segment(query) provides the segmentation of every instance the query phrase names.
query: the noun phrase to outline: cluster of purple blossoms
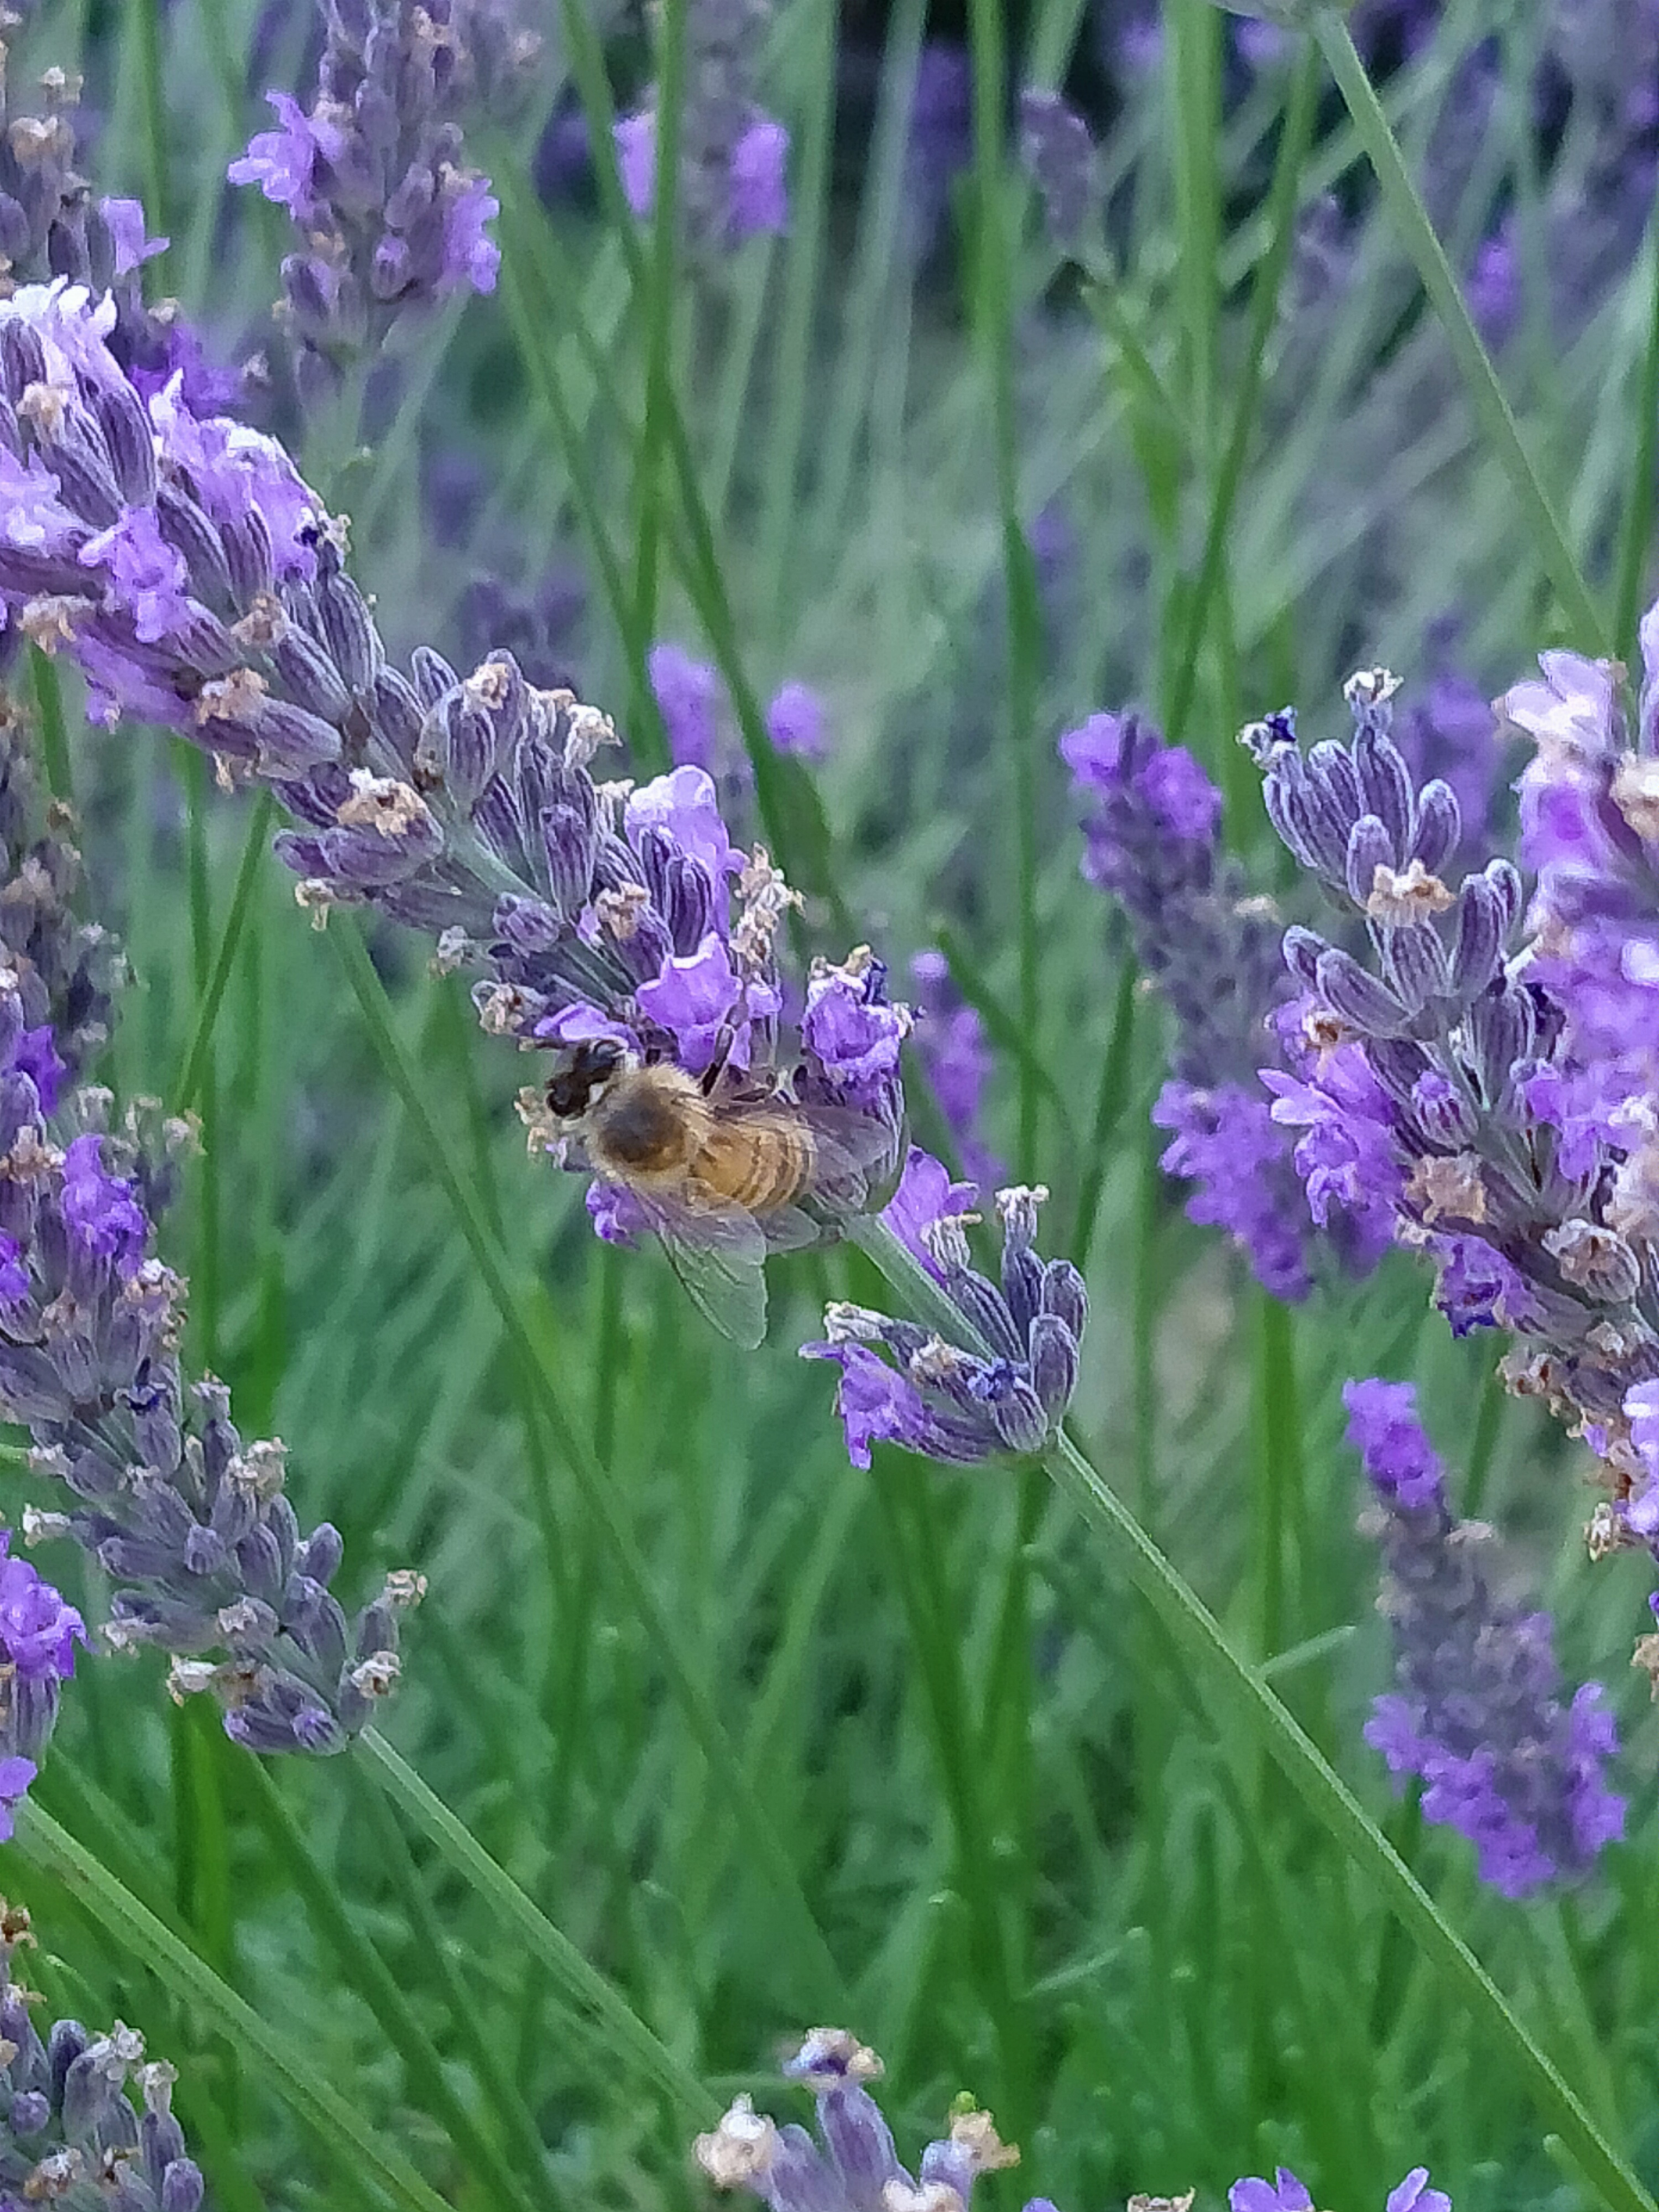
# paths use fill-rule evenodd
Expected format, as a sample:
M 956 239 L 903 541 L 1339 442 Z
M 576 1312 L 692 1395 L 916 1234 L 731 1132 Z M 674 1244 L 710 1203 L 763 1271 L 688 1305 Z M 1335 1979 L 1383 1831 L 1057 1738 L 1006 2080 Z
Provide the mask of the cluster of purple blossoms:
M 844 2029 L 812 2030 L 782 2069 L 785 2081 L 807 2088 L 815 2098 L 818 2140 L 798 2124 L 778 2124 L 740 2094 L 714 2130 L 695 2139 L 697 2164 L 719 2189 L 746 2189 L 773 2212 L 969 2212 L 978 2177 L 1018 2166 L 1020 2152 L 1000 2139 L 991 2114 L 958 2099 L 946 2136 L 927 2143 L 914 2175 L 900 2162 L 891 2130 L 867 2086 L 884 2071 L 878 2056 Z M 1236 2182 L 1228 2194 L 1232 2212 L 1312 2212 L 1312 2200 L 1294 2176 L 1281 2167 L 1273 2184 L 1249 2178 Z M 1427 2168 L 1417 2168 L 1389 2194 L 1384 2212 L 1452 2212 L 1449 2197 L 1428 2186 Z M 1191 2212 L 1196 2191 L 1171 2198 L 1138 2194 L 1129 2199 L 1128 2212 Z M 1049 2199 L 1029 2199 L 1023 2212 L 1055 2212 Z
M 265 781 L 301 826 L 277 841 L 317 921 L 336 904 L 366 905 L 437 938 L 440 960 L 477 973 L 475 997 L 485 1029 L 535 1048 L 562 1048 L 608 1038 L 647 1062 L 667 1060 L 702 1075 L 720 1054 L 737 1070 L 776 1071 L 798 1100 L 860 1116 L 875 1133 L 863 1156 L 899 1165 L 903 1106 L 898 1066 L 908 1011 L 887 1002 L 883 967 L 863 949 L 809 978 L 797 1036 L 785 1029 L 774 939 L 796 898 L 763 849 L 735 849 L 706 771 L 688 763 L 645 786 L 594 782 L 588 763 L 616 736 L 608 718 L 566 693 L 534 691 L 508 654 L 492 655 L 465 679 L 423 647 L 407 678 L 388 663 L 366 602 L 343 568 L 339 532 L 276 441 L 242 425 L 191 414 L 175 381 L 143 403 L 105 346 L 107 311 L 76 288 L 26 288 L 0 304 L 0 595 L 21 631 L 80 665 L 106 720 L 124 713 L 174 729 L 212 755 L 222 782 Z M 633 1225 L 601 1192 L 594 1198 L 602 1233 L 626 1234 Z
M 51 2202 L 66 2212 L 198 2212 L 204 2196 L 204 2182 L 170 2106 L 176 2070 L 165 2061 L 145 2062 L 143 2037 L 117 2021 L 107 2034 L 94 2037 L 73 2018 L 56 2021 L 42 2033 L 34 2022 L 35 1995 L 13 1977 L 14 1954 L 33 1942 L 27 1911 L 0 1901 L 0 2197 L 9 2206 Z M 129 2076 L 138 2086 L 143 2109 L 137 2110 L 125 2092 Z
M 690 240 L 705 250 L 727 249 L 753 236 L 783 234 L 787 226 L 788 130 L 758 106 L 754 95 L 757 51 L 769 12 L 765 0 L 690 0 L 686 15 L 684 94 L 679 120 L 678 203 Z M 623 193 L 636 218 L 648 218 L 655 201 L 658 128 L 654 106 L 649 97 L 645 105 L 615 125 L 615 143 Z
M 1003 1166 L 982 1140 L 981 1121 L 984 1091 L 995 1066 L 980 1014 L 956 988 L 944 953 L 929 948 L 913 957 L 909 969 L 916 991 L 916 1025 L 912 1039 L 939 1106 L 954 1139 L 969 1182 L 981 1187 L 995 1186 L 1003 1178 Z
M 841 1370 L 836 1401 L 852 1464 L 867 1469 L 872 1443 L 883 1441 L 947 1463 L 973 1466 L 1005 1455 L 1034 1455 L 1053 1440 L 1077 1387 L 1087 1312 L 1087 1294 L 1079 1271 L 1066 1260 L 1042 1261 L 1034 1249 L 1038 1209 L 1048 1193 L 1042 1188 L 1010 1187 L 995 1194 L 1002 1243 L 999 1283 L 972 1267 L 967 1235 L 976 1192 L 971 1184 L 952 1184 L 943 1164 L 913 1146 L 897 1188 L 881 1218 L 956 1309 L 960 1341 L 949 1341 L 934 1329 L 846 1303 L 825 1309 L 825 1340 L 802 1346 L 801 1357 L 834 1361 Z
M 16 971 L 0 969 L 0 1413 L 30 1430 L 33 1468 L 71 1493 L 69 1513 L 25 1509 L 27 1540 L 73 1535 L 115 1584 L 104 1639 L 113 1649 L 154 1644 L 174 1656 L 170 1686 L 177 1695 L 210 1689 L 225 1708 L 227 1734 L 255 1749 L 338 1750 L 359 1730 L 398 1678 L 396 1612 L 420 1595 L 417 1577 L 390 1577 L 385 1594 L 350 1624 L 327 1588 L 342 1557 L 340 1536 L 326 1523 L 303 1538 L 283 1492 L 284 1454 L 279 1443 L 243 1445 L 222 1385 L 205 1380 L 186 1393 L 177 1356 L 185 1285 L 153 1255 L 133 1144 L 88 1127 L 60 1146 L 48 1126 Z M 26 1674 L 13 1638 L 39 1628 L 58 1672 L 67 1672 L 68 1636 L 81 1626 L 24 1565 L 0 1568 L 0 1640 Z M 96 1111 L 101 1094 L 78 1092 L 65 1104 L 64 1118 Z
M 227 172 L 232 183 L 258 185 L 268 200 L 287 208 L 307 245 L 283 262 L 283 310 L 300 346 L 302 380 L 375 349 L 400 314 L 465 288 L 484 294 L 495 289 L 500 256 L 486 229 L 499 208 L 486 177 L 465 165 L 462 124 L 468 112 L 501 107 L 539 49 L 538 40 L 514 27 L 511 0 L 326 0 L 326 33 L 316 94 L 308 110 L 282 90 L 268 94 L 280 127 L 258 135 Z
M 1462 838 L 1457 797 L 1437 778 L 1418 788 L 1390 732 L 1393 678 L 1376 670 L 1350 680 L 1354 740 L 1300 750 L 1288 714 L 1251 726 L 1243 737 L 1264 770 L 1268 812 L 1291 852 L 1363 926 L 1364 958 L 1304 928 L 1287 933 L 1284 953 L 1302 994 L 1280 1019 L 1293 1074 L 1268 1074 L 1276 1118 L 1302 1131 L 1295 1154 L 1316 1218 L 1334 1202 L 1370 1210 L 1378 1226 L 1437 1261 L 1437 1301 L 1456 1333 L 1497 1324 L 1521 1338 L 1504 1364 L 1512 1388 L 1542 1398 L 1608 1460 L 1617 1493 L 1592 1532 L 1599 1548 L 1648 1537 L 1641 1506 L 1654 1475 L 1632 1432 L 1659 1370 L 1659 1136 L 1654 1115 L 1655 960 L 1659 958 L 1658 619 L 1643 625 L 1648 671 L 1631 737 L 1616 669 L 1561 653 L 1545 656 L 1542 681 L 1516 686 L 1501 702 L 1506 719 L 1539 747 L 1521 782 L 1522 855 L 1540 874 L 1528 946 L 1510 957 L 1522 905 L 1520 875 L 1501 857 L 1452 884 L 1441 875 Z
M 1137 963 L 1169 1006 L 1176 1029 L 1170 1075 L 1153 1109 L 1154 1121 L 1172 1134 L 1162 1165 L 1196 1184 L 1187 1209 L 1193 1220 L 1222 1227 L 1241 1245 L 1263 1285 L 1279 1297 L 1301 1298 L 1310 1289 L 1312 1231 L 1283 1132 L 1277 1127 L 1258 1071 L 1275 1055 L 1268 1018 L 1283 991 L 1279 919 L 1271 900 L 1248 895 L 1241 873 L 1220 848 L 1221 795 L 1188 750 L 1170 745 L 1139 715 L 1101 714 L 1061 738 L 1059 747 L 1085 805 L 1084 875 L 1117 899 L 1129 921 Z
M 1376 1698 L 1364 1735 L 1397 1778 L 1421 1777 L 1425 1818 L 1455 1828 L 1475 1844 L 1481 1878 L 1510 1899 L 1586 1871 L 1624 1829 L 1625 1802 L 1607 1787 L 1604 1769 L 1618 1747 L 1615 1724 L 1599 1683 L 1584 1683 L 1564 1705 L 1549 1616 L 1498 1601 L 1480 1565 L 1480 1544 L 1491 1533 L 1477 1524 L 1455 1522 L 1447 1505 L 1443 1468 L 1417 1418 L 1412 1386 L 1370 1379 L 1346 1385 L 1349 1442 L 1360 1452 L 1376 1504 L 1363 1523 L 1382 1541 L 1387 1571 L 1380 1606 L 1394 1630 L 1397 1691 Z

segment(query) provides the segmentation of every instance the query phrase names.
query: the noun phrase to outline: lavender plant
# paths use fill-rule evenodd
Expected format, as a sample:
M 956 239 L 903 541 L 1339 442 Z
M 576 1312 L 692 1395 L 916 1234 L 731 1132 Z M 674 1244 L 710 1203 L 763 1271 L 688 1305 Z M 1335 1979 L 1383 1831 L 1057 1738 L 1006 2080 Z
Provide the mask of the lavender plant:
M 476 969 L 475 1001 L 486 1030 L 535 1047 L 610 1046 L 702 1077 L 719 1058 L 753 1075 L 793 1069 L 793 1097 L 856 1123 L 858 1176 L 820 1209 L 825 1235 L 897 1175 L 903 1112 L 897 1060 L 909 1016 L 886 999 L 884 969 L 865 949 L 808 977 L 797 1048 L 787 1048 L 775 940 L 795 896 L 761 847 L 746 856 L 732 847 L 706 771 L 688 763 L 643 787 L 595 784 L 588 764 L 616 736 L 609 718 L 565 693 L 534 692 L 509 655 L 493 656 L 465 679 L 423 647 L 407 678 L 388 664 L 363 597 L 343 571 L 340 532 L 276 441 L 238 424 L 192 415 L 176 383 L 143 404 L 107 351 L 108 307 L 62 284 L 23 289 L 0 305 L 0 593 L 23 634 L 79 663 L 106 720 L 126 713 L 173 728 L 210 752 L 225 785 L 263 780 L 303 825 L 276 844 L 319 922 L 335 904 L 365 905 L 433 934 L 444 964 Z M 627 1238 L 647 1224 L 626 1188 L 601 1180 L 589 1194 L 600 1234 Z M 533 1088 L 522 1102 L 535 1146 L 563 1151 L 564 1132 Z
M 1504 1367 L 1512 1388 L 1542 1397 L 1600 1451 L 1611 1468 L 1615 1497 L 1597 1523 L 1601 1547 L 1643 1534 L 1628 1521 L 1632 1492 L 1645 1497 L 1650 1476 L 1630 1430 L 1659 1361 L 1646 1190 L 1648 1097 L 1640 977 L 1649 856 L 1643 834 L 1659 631 L 1651 616 L 1644 628 L 1648 667 L 1632 743 L 1613 668 L 1569 654 L 1546 655 L 1544 681 L 1512 689 L 1504 710 L 1540 748 L 1522 781 L 1524 854 L 1540 872 L 1528 947 L 1510 957 L 1523 902 L 1517 869 L 1500 856 L 1452 887 L 1437 873 L 1461 840 L 1461 809 L 1443 781 L 1415 787 L 1390 732 L 1393 678 L 1367 671 L 1348 685 L 1355 738 L 1300 751 L 1288 716 L 1251 726 L 1243 738 L 1263 769 L 1268 811 L 1291 851 L 1365 927 L 1368 961 L 1301 927 L 1286 934 L 1285 954 L 1302 994 L 1280 1023 L 1297 1072 L 1269 1074 L 1276 1120 L 1303 1130 L 1296 1155 L 1316 1218 L 1340 1199 L 1438 1263 L 1437 1300 L 1457 1334 L 1498 1324 L 1521 1340 Z
M 196 2212 L 204 2198 L 204 2181 L 170 2107 L 176 2069 L 165 2061 L 145 2060 L 143 2038 L 118 2021 L 107 2033 L 93 2037 L 77 2020 L 60 2018 L 42 2034 L 31 2014 L 38 1997 L 15 1974 L 15 1954 L 35 1942 L 27 1911 L 0 1900 L 0 2186 L 14 2203 L 51 2202 L 80 2212 Z M 137 2082 L 143 2103 L 138 2111 L 125 2091 L 129 2078 Z
M 56 1724 L 63 1682 L 73 1674 L 76 1644 L 87 1641 L 82 1615 L 27 1562 L 9 1556 L 11 1530 L 0 1528 L 0 1842 L 10 1838 L 14 1809 L 34 1779 Z
M 1397 1778 L 1421 1777 L 1425 1818 L 1457 1829 L 1476 1846 L 1481 1878 L 1506 1897 L 1519 1897 L 1587 1870 L 1624 1830 L 1626 1802 L 1608 1787 L 1604 1768 L 1617 1749 L 1617 1729 L 1600 1683 L 1585 1682 L 1562 1705 L 1549 1614 L 1501 1602 L 1492 1589 L 1480 1557 L 1491 1530 L 1451 1518 L 1442 1466 L 1417 1418 L 1413 1387 L 1370 1379 L 1346 1385 L 1349 1443 L 1360 1452 L 1376 1506 L 1361 1524 L 1382 1540 L 1387 1571 L 1379 1606 L 1392 1625 L 1398 1689 L 1376 1699 L 1364 1735 Z
M 299 349 L 302 386 L 378 350 L 398 319 L 459 290 L 493 291 L 500 258 L 486 227 L 499 209 L 485 176 L 465 163 L 463 121 L 510 100 L 540 41 L 515 26 L 510 0 L 325 0 L 326 35 L 315 94 L 308 108 L 282 89 L 268 94 L 280 127 L 256 136 L 228 172 L 232 183 L 257 185 L 268 200 L 288 209 L 306 244 L 283 261 L 283 307 Z
M 980 1012 L 964 1000 L 954 983 L 944 954 L 930 947 L 913 957 L 909 969 L 916 990 L 916 1024 L 913 1042 L 939 1108 L 958 1146 L 958 1154 L 970 1182 L 983 1188 L 1002 1180 L 1002 1167 L 985 1143 L 981 1131 L 983 1093 L 995 1065 Z

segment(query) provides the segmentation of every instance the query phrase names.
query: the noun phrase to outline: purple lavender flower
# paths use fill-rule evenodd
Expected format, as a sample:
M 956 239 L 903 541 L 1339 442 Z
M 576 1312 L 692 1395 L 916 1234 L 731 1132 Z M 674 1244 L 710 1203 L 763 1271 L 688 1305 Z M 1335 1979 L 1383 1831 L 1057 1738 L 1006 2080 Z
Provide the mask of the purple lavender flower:
M 996 1201 L 1003 1242 L 1000 1285 L 972 1269 L 962 1200 L 973 1197 L 972 1187 L 951 1185 L 942 1165 L 912 1146 L 903 1179 L 884 1218 L 945 1291 L 962 1319 L 959 1344 L 911 1322 L 893 1320 L 869 1309 L 838 1303 L 825 1310 L 826 1340 L 802 1346 L 801 1357 L 834 1361 L 841 1368 L 836 1401 L 852 1464 L 867 1468 L 872 1443 L 884 1441 L 948 1463 L 978 1464 L 1006 1453 L 1029 1454 L 1041 1450 L 1056 1432 L 1076 1388 L 1088 1302 L 1081 1277 L 1067 1261 L 1042 1261 L 1033 1249 L 1038 1208 L 1047 1191 L 1020 1187 L 1000 1191 Z
M 678 204 L 691 242 L 704 252 L 726 251 L 754 235 L 782 234 L 787 228 L 788 131 L 758 104 L 756 95 L 757 52 L 766 14 L 763 0 L 696 0 L 686 15 L 685 93 L 679 118 Z M 624 197 L 636 219 L 648 218 L 656 198 L 657 125 L 654 88 L 640 108 L 614 125 L 614 140 Z
M 1153 1121 L 1174 1136 L 1161 1164 L 1199 1185 L 1187 1208 L 1194 1220 L 1221 1226 L 1241 1245 L 1262 1284 L 1280 1297 L 1301 1298 L 1310 1288 L 1311 1223 L 1291 1165 L 1289 1143 L 1278 1128 L 1257 1073 L 1274 1058 L 1274 1038 L 1266 1022 L 1283 989 L 1277 913 L 1269 901 L 1247 896 L 1240 873 L 1219 848 L 1220 794 L 1189 753 L 1168 745 L 1137 715 L 1098 714 L 1060 738 L 1060 750 L 1085 802 L 1084 875 L 1113 894 L 1129 918 L 1138 964 L 1167 1002 L 1176 1024 L 1171 1077 L 1153 1108 Z M 1312 1220 L 1337 1228 L 1352 1258 L 1364 1259 L 1363 1239 L 1328 1207 Z
M 668 738 L 671 754 L 676 763 L 714 771 L 724 690 L 718 672 L 712 665 L 698 661 L 681 646 L 669 640 L 653 645 L 647 658 L 653 690 Z
M 913 957 L 910 972 L 917 990 L 917 1018 L 914 1042 L 971 1182 L 994 1186 L 1003 1176 L 1003 1167 L 981 1139 L 981 1120 L 984 1090 L 995 1066 L 979 1012 L 962 998 L 953 983 L 944 953 L 929 948 Z
M 1254 2176 L 1236 2180 L 1227 2193 L 1231 2212 L 1313 2212 L 1313 2198 L 1294 2172 L 1280 2166 L 1271 2182 Z M 1390 2191 L 1386 2200 L 1385 2212 L 1452 2212 L 1451 2199 L 1443 2192 L 1428 2186 L 1429 2169 L 1418 2166 Z
M 102 2203 L 116 2212 L 199 2212 L 204 2185 L 170 2106 L 176 2070 L 164 2061 L 145 2063 L 143 2039 L 118 2021 L 108 2033 L 94 2038 L 76 2020 L 61 2019 L 42 2031 L 35 2026 L 33 1995 L 12 1977 L 14 1951 L 33 1940 L 27 1912 L 0 1900 L 0 2097 L 7 2115 L 0 2123 L 0 2190 L 8 2205 L 60 2201 L 67 2209 Z M 144 2109 L 137 2112 L 125 2091 L 130 2075 L 138 2085 Z M 0 1760 L 0 1798 L 8 1795 L 9 1761 Z
M 1425 1818 L 1455 1828 L 1476 1845 L 1480 1877 L 1510 1898 L 1588 1871 L 1606 1844 L 1623 1835 L 1625 1802 L 1607 1787 L 1603 1769 L 1617 1747 L 1616 1729 L 1600 1684 L 1583 1684 L 1563 1706 L 1549 1616 L 1498 1602 L 1479 1563 L 1480 1528 L 1454 1522 L 1445 1500 L 1443 1469 L 1419 1423 L 1411 1388 L 1371 1380 L 1346 1385 L 1350 1442 L 1359 1450 L 1378 1506 L 1366 1523 L 1382 1540 L 1388 1569 L 1380 1605 L 1393 1624 L 1398 1691 L 1377 1698 L 1364 1734 L 1396 1776 L 1421 1776 Z
M 280 89 L 267 94 L 279 127 L 257 134 L 227 173 L 232 183 L 257 185 L 267 198 L 287 210 L 307 243 L 283 264 L 285 312 L 302 349 L 301 375 L 375 348 L 399 315 L 459 290 L 493 291 L 500 256 L 485 228 L 499 210 L 485 178 L 465 164 L 462 124 L 470 114 L 502 108 L 539 47 L 536 37 L 514 29 L 511 0 L 329 0 L 317 92 L 308 110 Z
M 0 1841 L 11 1837 L 15 1808 L 33 1782 L 56 1724 L 62 1683 L 74 1674 L 75 1644 L 87 1642 L 82 1616 L 27 1562 L 9 1557 L 11 1530 L 0 1528 Z
M 766 708 L 765 720 L 769 738 L 775 750 L 793 755 L 812 763 L 822 762 L 829 754 L 828 714 L 821 696 L 805 684 L 792 680 L 782 684 Z

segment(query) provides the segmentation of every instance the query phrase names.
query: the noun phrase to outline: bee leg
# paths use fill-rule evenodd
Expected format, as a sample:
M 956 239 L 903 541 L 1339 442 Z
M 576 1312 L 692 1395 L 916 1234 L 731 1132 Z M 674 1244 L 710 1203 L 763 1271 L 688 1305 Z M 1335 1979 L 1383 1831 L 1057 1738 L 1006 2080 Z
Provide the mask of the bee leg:
M 726 1067 L 736 1036 L 734 1026 L 728 1022 L 722 1024 L 717 1034 L 713 1056 L 701 1079 L 701 1086 L 705 1097 L 711 1095 Z

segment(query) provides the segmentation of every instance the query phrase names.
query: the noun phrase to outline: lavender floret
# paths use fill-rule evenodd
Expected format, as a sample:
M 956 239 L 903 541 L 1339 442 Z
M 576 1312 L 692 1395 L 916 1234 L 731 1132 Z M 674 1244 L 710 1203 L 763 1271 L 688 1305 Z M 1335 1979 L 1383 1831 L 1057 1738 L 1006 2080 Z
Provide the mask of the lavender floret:
M 1081 1276 L 1067 1261 L 1042 1261 L 1034 1249 L 1038 1207 L 1048 1194 L 1040 1187 L 1005 1188 L 995 1196 L 1003 1245 L 998 1283 L 972 1267 L 966 1233 L 974 1188 L 951 1184 L 943 1164 L 913 1146 L 900 1183 L 881 1218 L 951 1300 L 961 1319 L 958 1342 L 915 1323 L 846 1304 L 825 1310 L 825 1340 L 802 1346 L 801 1357 L 834 1361 L 842 1370 L 836 1399 L 852 1464 L 868 1468 L 872 1443 L 884 1441 L 951 1464 L 979 1464 L 1000 1455 L 1039 1453 L 1056 1435 L 1078 1383 L 1088 1302 Z
M 1512 1899 L 1587 1871 L 1606 1844 L 1623 1835 L 1625 1802 L 1608 1788 L 1603 1770 L 1618 1747 L 1615 1724 L 1599 1683 L 1585 1683 L 1563 1705 L 1549 1616 L 1497 1600 L 1480 1564 L 1480 1544 L 1490 1531 L 1451 1519 L 1440 1463 L 1417 1419 L 1412 1387 L 1371 1379 L 1346 1384 L 1350 1443 L 1360 1452 L 1376 1504 L 1365 1524 L 1382 1542 L 1387 1570 L 1380 1605 L 1394 1628 L 1397 1691 L 1377 1698 L 1364 1735 L 1397 1777 L 1421 1777 L 1425 1817 L 1455 1828 L 1476 1845 L 1480 1878 Z

